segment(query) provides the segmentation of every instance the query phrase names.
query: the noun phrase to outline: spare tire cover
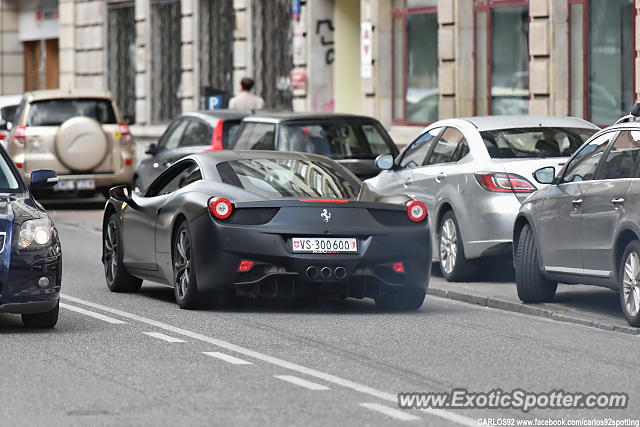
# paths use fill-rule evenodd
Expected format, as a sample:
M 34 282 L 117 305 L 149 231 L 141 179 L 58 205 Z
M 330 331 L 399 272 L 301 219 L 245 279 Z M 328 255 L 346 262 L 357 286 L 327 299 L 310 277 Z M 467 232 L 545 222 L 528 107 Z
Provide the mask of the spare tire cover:
M 86 117 L 79 116 L 70 119 L 64 122 L 59 128 L 55 138 L 55 145 L 56 153 L 60 162 L 68 168 L 74 171 L 88 171 L 96 167 L 102 163 L 107 155 L 109 146 L 109 141 L 100 124 L 96 120 Z

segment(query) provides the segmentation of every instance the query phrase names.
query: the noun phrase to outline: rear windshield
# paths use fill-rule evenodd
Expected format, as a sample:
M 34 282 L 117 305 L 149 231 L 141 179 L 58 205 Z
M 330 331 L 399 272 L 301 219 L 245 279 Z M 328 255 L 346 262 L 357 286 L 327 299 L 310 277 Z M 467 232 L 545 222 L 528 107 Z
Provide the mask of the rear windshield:
M 515 128 L 484 131 L 480 132 L 485 145 L 489 154 L 492 158 L 534 158 L 557 157 L 569 157 L 589 138 L 596 133 L 597 129 L 545 127 L 538 127 L 534 128 Z
M 355 198 L 359 191 L 359 184 L 351 178 L 334 169 L 322 162 L 294 159 L 246 159 L 220 163 L 218 166 L 218 170 L 224 183 L 232 185 L 266 198 L 284 198 L 288 197 L 297 198 L 333 198 L 348 199 Z
M 74 117 L 81 116 L 92 118 L 102 124 L 113 124 L 117 123 L 114 110 L 110 101 L 106 99 L 100 99 L 83 98 L 79 99 L 57 99 L 31 102 L 28 118 L 28 126 L 58 126 L 67 120 Z
M 380 125 L 374 122 L 350 121 L 327 121 L 323 122 L 307 123 L 300 122 L 283 125 L 279 137 L 279 150 L 286 151 L 296 151 L 320 154 L 335 159 L 373 159 L 382 154 L 393 152 L 391 147 L 392 143 L 388 141 L 385 132 Z

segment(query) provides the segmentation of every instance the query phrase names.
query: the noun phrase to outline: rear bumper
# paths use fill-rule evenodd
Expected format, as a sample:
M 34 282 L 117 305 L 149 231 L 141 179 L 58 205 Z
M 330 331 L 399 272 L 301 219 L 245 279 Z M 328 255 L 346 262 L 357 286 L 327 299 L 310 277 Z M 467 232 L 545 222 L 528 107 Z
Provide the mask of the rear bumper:
M 276 232 L 264 226 L 229 227 L 213 223 L 209 215 L 203 215 L 191 221 L 190 230 L 210 230 L 210 232 L 192 233 L 198 288 L 204 292 L 227 288 L 258 295 L 275 296 L 289 296 L 315 294 L 360 297 L 374 297 L 380 293 L 405 288 L 427 289 L 430 277 L 431 259 L 428 225 L 407 227 L 389 227 L 372 235 L 342 235 L 342 237 L 357 237 L 359 245 L 359 254 L 298 254 L 291 251 L 286 233 Z M 250 271 L 241 273 L 236 270 L 243 259 L 256 263 Z M 397 262 L 403 262 L 405 273 L 396 273 L 391 266 Z M 320 273 L 324 267 L 332 273 L 324 278 Z M 318 276 L 309 275 L 307 271 L 311 267 L 317 270 Z M 326 236 L 341 237 L 337 235 Z

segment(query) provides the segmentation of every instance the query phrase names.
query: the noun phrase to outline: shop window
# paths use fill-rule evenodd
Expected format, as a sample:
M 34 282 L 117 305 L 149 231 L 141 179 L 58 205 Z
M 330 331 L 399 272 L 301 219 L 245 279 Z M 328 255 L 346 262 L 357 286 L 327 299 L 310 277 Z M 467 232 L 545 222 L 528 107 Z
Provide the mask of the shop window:
M 634 11 L 634 0 L 569 0 L 570 44 L 570 115 L 583 117 L 599 125 L 611 124 L 630 111 L 634 100 Z
M 234 89 L 232 85 L 233 73 L 233 37 L 235 18 L 233 3 L 225 0 L 199 0 L 198 24 L 199 32 L 199 53 L 198 57 L 200 68 L 200 84 L 204 96 L 206 91 L 213 94 L 222 93 L 228 97 L 232 95 Z
M 133 1 L 109 3 L 107 11 L 107 53 L 108 57 L 107 66 L 108 70 L 107 77 L 108 87 L 116 102 L 129 123 L 135 122 L 135 102 L 136 76 L 135 61 L 136 51 L 135 38 L 136 34 L 135 23 L 135 6 Z
M 438 120 L 438 30 L 436 0 L 410 0 L 402 1 L 396 0 L 394 4 L 393 19 L 393 114 L 395 123 L 429 123 Z
M 48 39 L 23 42 L 23 49 L 25 76 L 24 77 L 24 87 L 25 91 L 29 91 L 41 89 L 54 89 L 59 87 L 59 56 L 58 39 Z
M 496 114 L 527 114 L 529 110 L 529 21 L 527 0 L 476 0 L 474 5 L 475 13 L 475 110 L 477 115 Z

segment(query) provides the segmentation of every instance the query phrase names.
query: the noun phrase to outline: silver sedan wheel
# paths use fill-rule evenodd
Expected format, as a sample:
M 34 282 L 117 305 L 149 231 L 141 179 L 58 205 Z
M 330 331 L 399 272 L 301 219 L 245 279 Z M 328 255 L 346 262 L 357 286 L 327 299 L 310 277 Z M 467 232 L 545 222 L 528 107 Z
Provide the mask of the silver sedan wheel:
M 175 270 L 175 280 L 179 298 L 184 298 L 189 287 L 191 263 L 191 248 L 187 231 L 183 229 L 176 240 L 176 253 L 174 266 Z
M 448 218 L 443 223 L 440 234 L 440 257 L 441 267 L 446 274 L 450 274 L 455 267 L 457 254 L 457 236 L 455 224 L 452 218 Z
M 634 251 L 630 252 L 625 261 L 623 280 L 624 303 L 627 313 L 633 317 L 637 316 L 640 311 L 640 289 L 639 285 L 640 275 L 640 256 Z

